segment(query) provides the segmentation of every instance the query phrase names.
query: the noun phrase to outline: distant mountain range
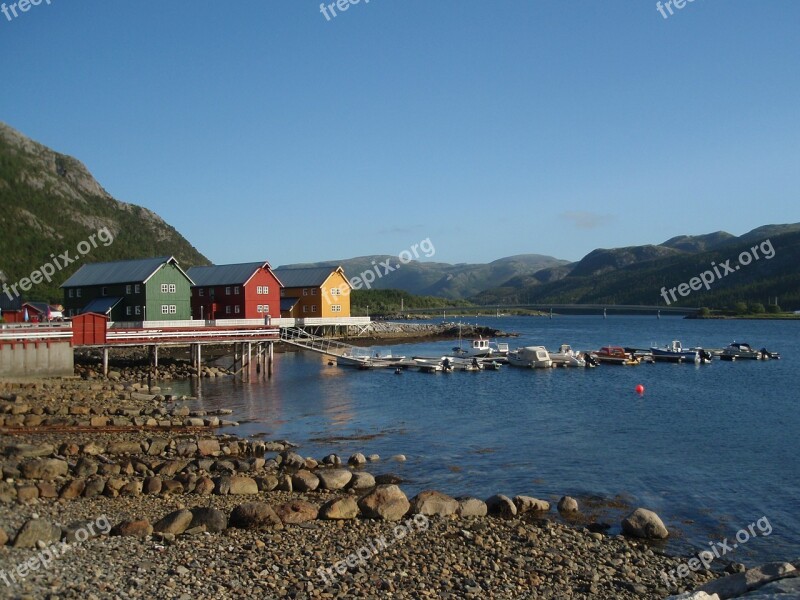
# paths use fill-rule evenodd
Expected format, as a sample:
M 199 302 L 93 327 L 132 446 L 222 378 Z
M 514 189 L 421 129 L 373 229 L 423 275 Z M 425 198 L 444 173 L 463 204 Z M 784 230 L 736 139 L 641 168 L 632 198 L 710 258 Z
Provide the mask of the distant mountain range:
M 41 282 L 24 295 L 27 300 L 58 301 L 62 296 L 58 286 L 83 263 L 168 255 L 176 256 L 183 267 L 209 264 L 208 260 L 179 233 L 154 213 L 146 208 L 118 201 L 105 191 L 81 162 L 71 157 L 60 154 L 30 139 L 7 125 L 0 123 L 0 248 L 0 268 L 10 283 L 16 282 L 44 264 L 67 251 L 72 259 L 79 254 L 76 250 L 81 242 L 86 242 L 104 226 L 113 236 L 113 243 L 106 245 L 99 243 L 79 259 L 57 273 L 52 282 Z
M 671 289 L 728 260 L 735 266 L 740 254 L 769 239 L 775 256 L 758 260 L 715 281 L 713 285 L 677 298 L 674 305 L 722 308 L 741 301 L 765 304 L 776 297 L 783 308 L 800 309 L 800 224 L 762 226 L 738 237 L 724 231 L 697 236 L 678 236 L 654 245 L 594 250 L 576 263 L 545 255 L 527 254 L 502 258 L 486 264 L 454 264 L 413 261 L 398 268 L 398 256 L 377 255 L 317 263 L 285 266 L 343 266 L 349 278 L 372 279 L 371 286 L 377 289 L 398 289 L 417 295 L 469 300 L 479 304 L 567 303 L 664 304 L 661 288 Z M 58 285 L 83 263 L 166 255 L 175 256 L 185 268 L 210 262 L 177 231 L 149 209 L 118 201 L 109 195 L 78 160 L 53 151 L 0 122 L 0 270 L 13 283 L 67 250 L 74 256 L 76 247 L 105 226 L 115 238 L 113 244 L 98 246 L 59 273 L 51 283 L 42 283 L 25 295 L 28 300 L 58 300 L 61 296 Z M 386 264 L 394 270 L 386 274 Z

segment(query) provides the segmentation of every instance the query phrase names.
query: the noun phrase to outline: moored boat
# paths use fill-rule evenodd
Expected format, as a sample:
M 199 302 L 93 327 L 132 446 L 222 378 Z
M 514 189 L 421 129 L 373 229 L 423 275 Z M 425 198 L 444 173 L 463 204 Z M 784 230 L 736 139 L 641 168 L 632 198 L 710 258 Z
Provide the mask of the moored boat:
M 524 368 L 552 368 L 552 361 L 547 350 L 544 346 L 527 346 L 508 353 L 508 359 L 509 365 Z
M 606 346 L 593 353 L 593 356 L 600 362 L 606 364 L 624 365 L 629 366 L 640 365 L 641 359 L 636 357 L 629 353 L 623 348 L 618 346 Z
M 573 350 L 569 344 L 562 344 L 557 352 L 550 352 L 548 353 L 554 367 L 578 367 L 582 368 L 588 365 L 580 353 Z
M 650 348 L 651 353 L 655 361 L 682 363 L 683 362 L 700 363 L 700 353 L 696 350 L 684 350 L 680 341 L 674 340 L 668 345 L 661 348 L 654 346 Z

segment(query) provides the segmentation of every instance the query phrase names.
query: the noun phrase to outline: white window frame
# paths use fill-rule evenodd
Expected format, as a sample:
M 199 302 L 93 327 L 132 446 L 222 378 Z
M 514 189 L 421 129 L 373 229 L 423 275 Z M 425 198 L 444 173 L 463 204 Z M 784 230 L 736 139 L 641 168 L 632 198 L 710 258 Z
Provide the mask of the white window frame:
M 163 304 L 161 306 L 161 313 L 162 315 L 166 315 L 169 314 L 169 305 Z
M 167 283 L 162 283 L 160 287 L 162 295 L 168 293 L 169 287 Z
M 204 295 L 204 288 L 200 287 L 202 288 L 198 288 L 198 297 L 203 297 Z
M 341 294 L 341 289 L 337 287 L 330 288 L 331 296 L 340 296 Z
M 234 313 L 237 314 L 241 314 L 241 310 L 239 305 L 235 305 L 234 309 Z
M 231 314 L 231 306 L 226 306 L 226 314 Z
M 169 314 L 174 315 L 178 314 L 177 313 L 177 306 L 175 305 L 169 305 Z
M 141 292 L 141 285 L 139 284 L 137 284 L 134 286 L 134 290 L 135 294 L 140 294 Z
M 137 305 L 136 307 L 135 305 L 135 315 L 140 316 L 142 313 L 141 308 L 142 307 Z
M 177 290 L 176 285 L 176 284 L 172 283 L 174 284 L 169 284 L 168 293 L 170 293 L 175 294 Z
M 126 315 L 128 316 L 132 316 L 133 312 L 133 308 L 131 306 L 127 306 L 129 307 L 126 307 Z
M 312 305 L 311 307 L 311 311 L 312 313 L 316 313 L 317 311 L 317 305 Z
M 130 285 L 126 285 L 126 295 L 130 295 L 132 292 L 132 286 Z
M 331 312 L 334 313 L 340 313 L 342 310 L 342 306 L 337 304 L 335 305 L 331 305 Z
M 227 296 L 231 295 L 231 287 L 229 286 L 228 285 L 225 289 L 225 295 Z

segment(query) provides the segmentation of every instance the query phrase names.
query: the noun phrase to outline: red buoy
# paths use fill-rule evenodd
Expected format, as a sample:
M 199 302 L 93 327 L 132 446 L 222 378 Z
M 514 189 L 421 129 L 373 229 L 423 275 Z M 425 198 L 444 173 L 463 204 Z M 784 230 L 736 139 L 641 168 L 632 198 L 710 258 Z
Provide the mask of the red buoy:
M 635 389 L 636 393 L 641 395 L 644 393 L 645 389 L 643 385 L 639 384 L 640 385 L 637 385 Z

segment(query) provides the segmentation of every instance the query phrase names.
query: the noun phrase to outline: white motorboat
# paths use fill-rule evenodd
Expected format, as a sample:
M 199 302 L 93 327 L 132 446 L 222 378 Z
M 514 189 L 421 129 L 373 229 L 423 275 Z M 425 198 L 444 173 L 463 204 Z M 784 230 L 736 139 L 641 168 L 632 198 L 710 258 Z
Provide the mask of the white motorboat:
M 552 362 L 554 367 L 586 367 L 586 362 L 580 353 L 573 350 L 569 344 L 562 344 L 557 352 L 549 352 L 548 354 Z
M 673 362 L 679 363 L 684 362 L 695 363 L 699 363 L 701 359 L 700 354 L 697 350 L 685 350 L 680 341 L 674 340 L 672 343 L 662 348 L 654 346 L 650 348 L 653 357 L 655 361 Z
M 524 368 L 551 368 L 553 363 L 545 346 L 527 346 L 508 353 L 508 359 L 509 365 Z

